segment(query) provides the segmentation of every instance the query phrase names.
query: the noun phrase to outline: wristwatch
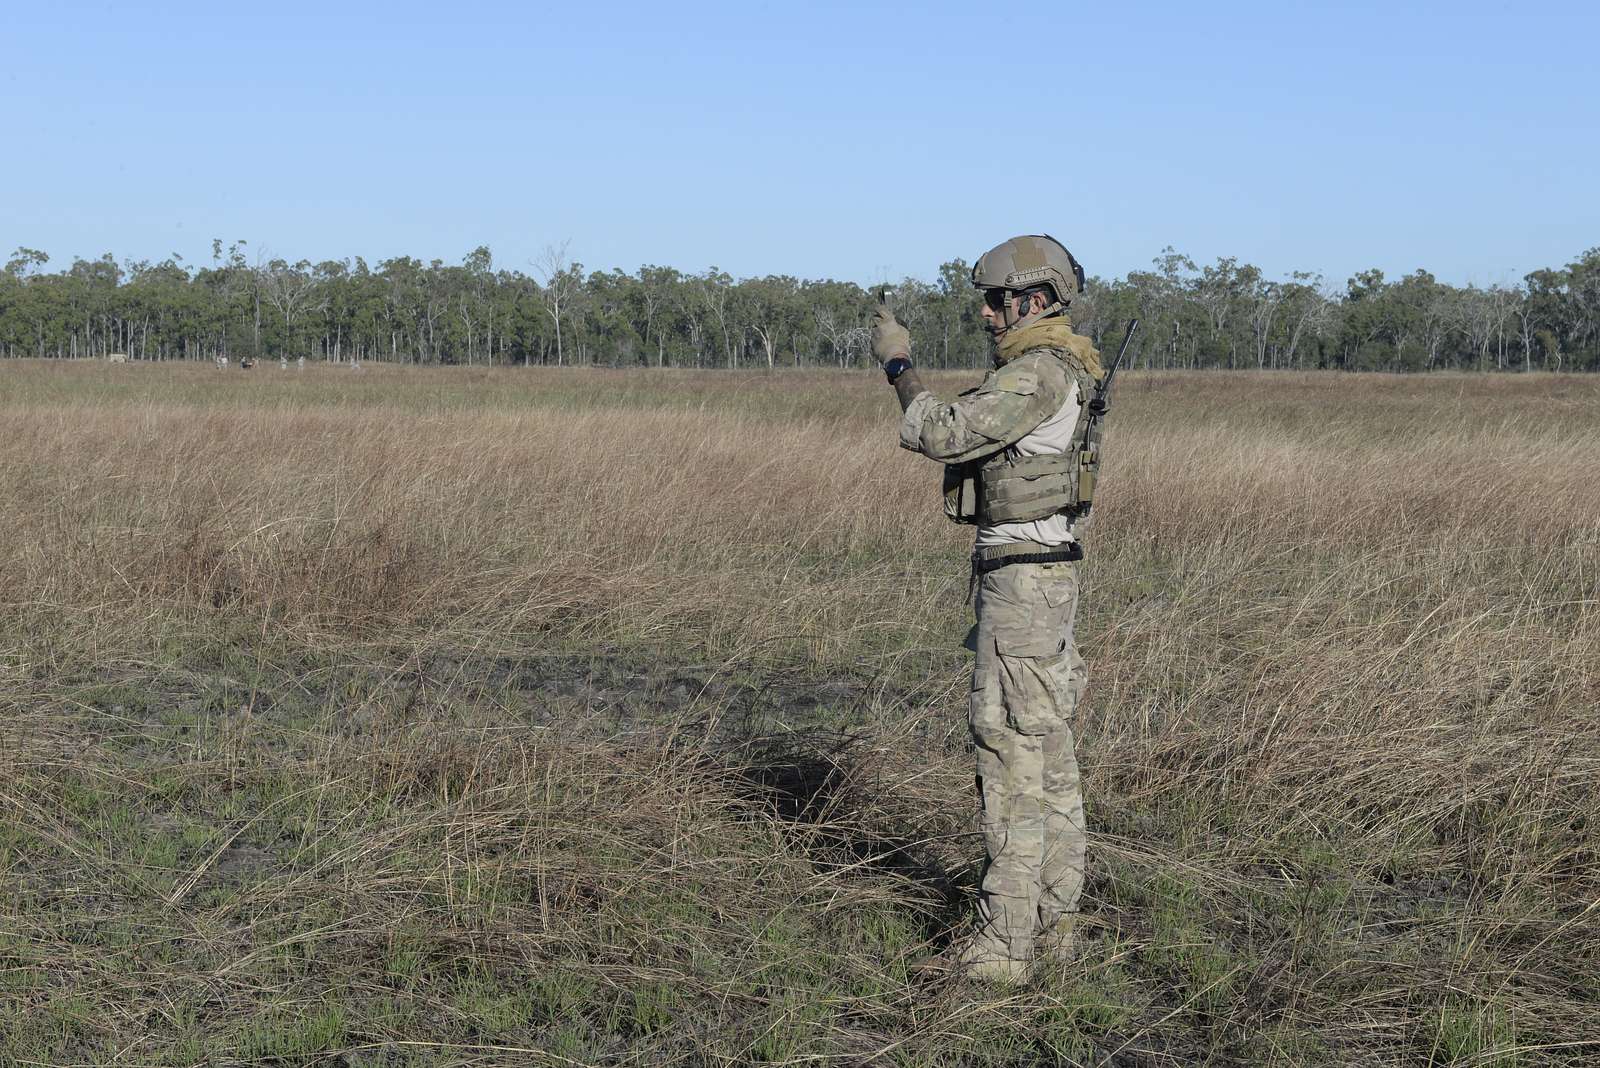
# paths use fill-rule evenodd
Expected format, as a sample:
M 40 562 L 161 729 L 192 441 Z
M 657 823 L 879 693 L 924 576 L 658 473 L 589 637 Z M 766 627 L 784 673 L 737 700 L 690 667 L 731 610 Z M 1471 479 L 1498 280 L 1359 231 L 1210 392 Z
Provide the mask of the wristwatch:
M 899 376 L 913 365 L 907 356 L 897 356 L 892 358 L 883 365 L 884 372 L 889 383 L 893 384 Z

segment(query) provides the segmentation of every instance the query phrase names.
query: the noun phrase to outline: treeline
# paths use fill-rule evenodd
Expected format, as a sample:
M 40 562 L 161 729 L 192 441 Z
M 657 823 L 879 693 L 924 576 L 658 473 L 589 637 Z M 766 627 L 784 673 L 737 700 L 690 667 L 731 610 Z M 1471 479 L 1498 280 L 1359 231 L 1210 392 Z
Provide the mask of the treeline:
M 697 274 L 651 265 L 632 273 L 588 271 L 553 248 L 528 272 L 495 267 L 488 247 L 476 248 L 456 266 L 401 257 L 369 265 L 363 258 L 316 263 L 250 256 L 245 242 L 213 242 L 212 263 L 194 269 L 179 260 L 119 262 L 110 254 L 50 272 L 46 253 L 19 248 L 0 274 L 0 356 L 96 358 L 119 352 L 134 360 L 209 360 L 218 356 L 448 364 L 736 367 L 859 366 L 869 361 L 866 327 L 874 297 L 856 283 L 774 276 L 737 280 L 714 268 Z M 1337 288 L 1318 275 L 1299 273 L 1279 282 L 1230 257 L 1204 267 L 1169 249 L 1148 269 L 1113 280 L 1094 279 L 1072 308 L 1075 324 L 1104 347 L 1115 342 L 1126 320 L 1136 314 L 1145 320 L 1135 366 L 1158 368 L 1324 368 L 1411 371 L 1439 368 L 1600 370 L 1600 247 L 1562 267 L 1533 271 L 1517 286 L 1454 287 L 1421 270 L 1392 281 L 1376 270 L 1359 273 Z M 967 367 L 983 364 L 989 349 L 965 262 L 943 263 L 933 284 L 909 278 L 893 288 L 899 315 L 912 329 L 916 358 L 925 365 Z

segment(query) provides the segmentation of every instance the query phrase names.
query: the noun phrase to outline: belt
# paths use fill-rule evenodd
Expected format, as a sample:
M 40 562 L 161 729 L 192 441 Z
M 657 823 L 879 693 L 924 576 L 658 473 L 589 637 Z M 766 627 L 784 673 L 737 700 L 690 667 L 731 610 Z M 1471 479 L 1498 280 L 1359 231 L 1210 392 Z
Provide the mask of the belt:
M 1007 565 L 1021 563 L 1046 563 L 1076 561 L 1083 559 L 1083 548 L 1078 542 L 1070 542 L 1060 546 L 1047 546 L 1029 542 L 1012 542 L 994 546 L 976 548 L 972 555 L 972 566 L 975 574 L 985 574 Z

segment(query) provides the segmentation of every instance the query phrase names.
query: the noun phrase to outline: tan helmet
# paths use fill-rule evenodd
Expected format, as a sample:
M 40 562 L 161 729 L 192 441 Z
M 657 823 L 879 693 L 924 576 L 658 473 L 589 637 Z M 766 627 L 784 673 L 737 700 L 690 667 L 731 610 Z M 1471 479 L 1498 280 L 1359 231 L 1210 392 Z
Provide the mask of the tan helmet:
M 1050 286 L 1055 303 L 1065 306 L 1084 289 L 1084 271 L 1063 244 L 1048 235 L 1025 235 L 1009 239 L 980 256 L 972 268 L 972 285 L 981 290 L 996 289 L 1018 292 L 1041 286 Z

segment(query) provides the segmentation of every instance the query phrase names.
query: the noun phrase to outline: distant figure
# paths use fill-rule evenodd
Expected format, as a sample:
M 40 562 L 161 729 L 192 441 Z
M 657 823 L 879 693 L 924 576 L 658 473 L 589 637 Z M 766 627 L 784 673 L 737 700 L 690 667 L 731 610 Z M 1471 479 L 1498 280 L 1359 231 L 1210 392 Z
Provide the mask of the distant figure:
M 297 358 L 297 368 L 300 372 L 304 370 L 306 361 L 304 356 L 302 355 Z
M 241 370 L 248 370 L 254 367 L 255 361 L 249 357 L 245 357 L 240 360 L 239 366 Z
M 286 371 L 288 368 L 287 356 L 280 356 L 280 369 Z
M 124 353 L 111 353 L 106 356 L 109 363 L 119 364 L 126 363 L 129 357 Z
M 215 364 L 218 370 L 226 370 L 229 364 L 228 356 L 224 355 L 218 355 L 215 360 Z

